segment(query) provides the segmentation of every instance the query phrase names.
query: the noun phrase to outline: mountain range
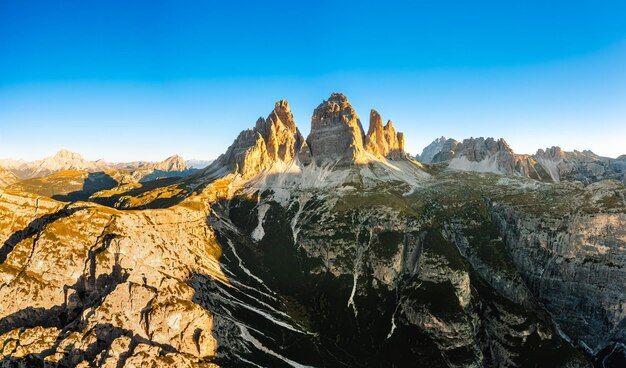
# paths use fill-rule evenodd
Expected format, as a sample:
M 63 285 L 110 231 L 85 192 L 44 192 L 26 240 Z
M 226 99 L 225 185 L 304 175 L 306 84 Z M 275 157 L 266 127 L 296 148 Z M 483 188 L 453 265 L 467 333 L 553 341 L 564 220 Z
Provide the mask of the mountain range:
M 442 137 L 426 148 L 416 160 L 404 151 L 404 135 L 372 109 L 367 132 L 345 95 L 335 92 L 313 111 L 309 137 L 302 136 L 286 100 L 278 101 L 271 112 L 237 136 L 228 150 L 204 169 L 171 178 L 146 178 L 139 163 L 124 167 L 90 166 L 66 152 L 45 168 L 66 168 L 50 175 L 21 180 L 8 170 L 0 171 L 11 184 L 0 192 L 0 359 L 12 365 L 79 367 L 534 367 L 617 367 L 626 365 L 626 188 L 624 184 L 624 156 L 612 160 L 586 152 L 564 152 L 555 147 L 532 155 L 516 155 L 503 139 L 470 138 L 460 142 Z M 40 180 L 38 188 L 69 185 L 61 178 L 73 171 L 88 178 L 105 174 L 116 183 L 78 197 L 66 194 L 56 198 L 23 185 L 28 180 Z M 176 157 L 164 165 L 150 166 L 150 170 L 181 170 L 183 160 Z M 28 175 L 44 172 L 29 168 Z
M 449 168 L 464 171 L 489 172 L 502 174 L 529 177 L 537 180 L 558 182 L 562 180 L 579 181 L 587 183 L 608 179 L 616 179 L 626 183 L 626 155 L 622 155 L 615 159 L 599 156 L 588 150 L 582 151 L 565 152 L 560 147 L 554 146 L 544 150 L 540 149 L 533 155 L 515 154 L 504 139 L 482 138 L 469 138 L 460 142 L 442 137 L 434 141 L 423 150 L 421 155 L 416 155 L 416 160 L 427 164 L 434 163 L 440 163 Z
M 45 176 L 66 170 L 72 170 L 92 172 L 121 169 L 135 169 L 182 172 L 192 169 L 200 169 L 207 166 L 212 161 L 202 160 L 194 160 L 186 161 L 178 155 L 174 155 L 160 162 L 139 161 L 122 163 L 109 163 L 103 160 L 90 161 L 85 159 L 79 154 L 65 149 L 61 149 L 53 156 L 31 162 L 20 160 L 4 159 L 0 159 L 0 166 L 4 169 L 12 172 L 21 179 L 27 179 Z

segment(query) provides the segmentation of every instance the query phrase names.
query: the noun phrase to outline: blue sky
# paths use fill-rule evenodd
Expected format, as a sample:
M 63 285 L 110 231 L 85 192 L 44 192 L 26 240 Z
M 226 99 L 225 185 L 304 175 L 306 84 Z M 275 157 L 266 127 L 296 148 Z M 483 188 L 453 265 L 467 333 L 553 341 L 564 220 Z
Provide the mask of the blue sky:
M 276 1 L 180 1 L 174 2 L 138 1 L 38 1 L 0 0 L 0 157 L 35 159 L 52 154 L 60 148 L 72 149 L 91 159 L 103 158 L 110 161 L 159 160 L 177 152 L 187 158 L 212 159 L 224 151 L 242 129 L 252 127 L 258 116 L 267 116 L 277 99 L 288 99 L 302 133 L 308 134 L 313 109 L 334 90 L 347 94 L 367 129 L 369 109 L 374 108 L 406 135 L 406 149 L 413 154 L 440 135 L 460 139 L 472 136 L 504 137 L 519 153 L 531 153 L 545 146 L 558 145 L 566 149 L 590 149 L 602 155 L 615 156 L 626 153 L 626 4 L 622 1 L 387 1 L 383 2 L 323 1 L 285 3 Z

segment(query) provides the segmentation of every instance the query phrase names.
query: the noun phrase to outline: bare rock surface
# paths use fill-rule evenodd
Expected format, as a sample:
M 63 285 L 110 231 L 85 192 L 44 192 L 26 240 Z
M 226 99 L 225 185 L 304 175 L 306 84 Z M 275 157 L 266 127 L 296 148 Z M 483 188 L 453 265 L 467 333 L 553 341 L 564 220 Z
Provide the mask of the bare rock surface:
M 382 118 L 376 110 L 371 110 L 370 117 L 370 123 L 367 135 L 365 141 L 365 149 L 376 156 L 383 157 L 396 160 L 406 158 L 406 154 L 404 150 L 404 133 L 396 132 L 390 119 L 384 127 L 382 123 Z
M 357 113 L 350 104 L 347 98 L 343 94 L 337 93 L 333 93 L 328 100 L 324 101 L 314 110 L 311 125 L 311 131 L 307 141 L 314 159 L 319 162 L 339 161 L 343 163 L 353 163 L 362 160 L 364 153 L 365 134 Z

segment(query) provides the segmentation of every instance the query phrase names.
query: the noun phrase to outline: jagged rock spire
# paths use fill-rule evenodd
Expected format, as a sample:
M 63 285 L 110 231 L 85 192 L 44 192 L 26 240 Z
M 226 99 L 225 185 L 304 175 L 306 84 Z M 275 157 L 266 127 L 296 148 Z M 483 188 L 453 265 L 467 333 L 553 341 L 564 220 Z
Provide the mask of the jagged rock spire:
M 217 161 L 235 172 L 244 176 L 252 175 L 268 168 L 277 161 L 290 162 L 300 156 L 304 163 L 310 163 L 310 154 L 304 138 L 297 128 L 287 100 L 281 100 L 276 103 L 275 107 L 266 119 L 258 118 L 254 128 L 241 132 L 237 138 L 224 155 L 220 156 Z
M 401 159 L 406 157 L 404 150 L 404 137 L 403 133 L 396 132 L 390 119 L 384 127 L 382 123 L 382 117 L 377 111 L 372 109 L 370 113 L 370 124 L 366 138 L 366 150 L 376 156 L 389 158 L 392 159 Z
M 216 160 L 214 167 L 226 167 L 231 171 L 246 176 L 251 176 L 270 167 L 277 162 L 291 163 L 297 160 L 306 166 L 314 160 L 318 163 L 330 162 L 342 164 L 365 163 L 370 156 L 366 153 L 366 140 L 368 143 L 367 150 L 375 156 L 393 159 L 403 159 L 407 156 L 404 151 L 404 137 L 402 133 L 397 133 L 390 120 L 384 127 L 380 115 L 373 109 L 370 118 L 370 126 L 367 139 L 357 114 L 345 96 L 340 93 L 334 93 L 314 110 L 311 125 L 311 133 L 306 141 L 296 126 L 288 101 L 281 100 L 276 103 L 274 108 L 267 118 L 258 118 L 254 128 L 241 132 L 226 153 Z

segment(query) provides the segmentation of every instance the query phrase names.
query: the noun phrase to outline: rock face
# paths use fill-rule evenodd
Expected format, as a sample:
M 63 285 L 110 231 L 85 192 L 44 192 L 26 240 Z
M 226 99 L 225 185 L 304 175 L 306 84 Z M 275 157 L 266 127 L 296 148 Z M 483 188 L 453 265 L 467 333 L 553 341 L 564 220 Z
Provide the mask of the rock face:
M 605 179 L 614 179 L 621 180 L 626 184 L 626 159 L 621 158 L 613 159 L 599 156 L 590 151 L 577 152 L 579 151 L 567 152 L 562 151 L 560 147 L 552 147 L 545 150 L 539 149 L 533 157 L 541 164 L 550 175 L 551 178 L 556 182 L 563 180 L 571 181 L 576 180 L 587 184 L 593 182 Z
M 366 138 L 357 114 L 344 95 L 339 93 L 333 93 L 328 100 L 323 101 L 314 111 L 311 124 L 311 132 L 306 141 L 297 128 L 287 101 L 278 101 L 274 109 L 266 119 L 259 118 L 254 128 L 242 132 L 224 154 L 204 171 L 208 177 L 218 177 L 230 172 L 234 172 L 244 178 L 248 179 L 277 165 L 282 167 L 294 164 L 298 166 L 306 166 L 312 163 L 319 166 L 330 165 L 348 166 L 352 164 L 365 164 L 374 159 L 406 160 L 404 149 L 404 134 L 396 132 L 390 120 L 384 127 L 380 115 L 372 109 L 369 132 Z
M 491 138 L 480 138 L 465 139 L 462 143 L 452 140 L 442 142 L 440 138 L 427 147 L 427 156 L 438 150 L 432 158 L 431 163 L 444 163 L 451 169 L 464 171 L 487 172 L 528 177 L 537 180 L 558 182 L 562 180 L 571 181 L 580 181 L 586 184 L 606 179 L 616 179 L 626 183 L 626 160 L 601 157 L 590 151 L 563 152 L 560 147 L 552 147 L 545 150 L 539 149 L 535 155 L 529 155 L 515 154 L 503 139 L 495 140 Z
M 370 117 L 370 123 L 367 135 L 365 141 L 365 149 L 376 156 L 383 157 L 395 160 L 402 159 L 406 156 L 404 149 L 404 133 L 396 132 L 390 119 L 383 128 L 382 118 L 376 110 L 371 110 Z
M 259 118 L 254 128 L 241 132 L 234 142 L 228 149 L 226 153 L 218 158 L 207 170 L 213 170 L 217 167 L 226 167 L 236 173 L 245 177 L 250 177 L 264 170 L 268 169 L 276 162 L 290 163 L 296 159 L 300 159 L 305 163 L 310 162 L 310 152 L 306 142 L 297 128 L 287 101 L 282 100 L 277 102 L 274 109 L 270 114 L 267 119 Z
M 131 359 L 142 365 L 165 366 L 191 366 L 192 362 L 216 356 L 217 342 L 212 334 L 213 320 L 211 313 L 193 302 L 194 290 L 186 281 L 193 272 L 200 272 L 218 280 L 226 281 L 214 258 L 220 251 L 202 213 L 183 208 L 135 213 L 118 211 L 84 203 L 67 205 L 46 198 L 0 192 L 1 236 L 4 244 L 0 251 L 0 335 L 4 348 L 0 353 L 4 361 L 39 366 L 43 362 L 63 367 L 86 366 L 90 362 L 99 362 L 105 366 L 132 366 Z
M 505 206 L 498 206 L 493 209 L 493 218 L 505 235 L 505 242 L 511 253 L 514 261 L 530 288 L 553 314 L 555 321 L 564 335 L 581 345 L 592 354 L 596 354 L 613 342 L 626 340 L 624 298 L 626 287 L 623 282 L 611 281 L 626 279 L 626 253 L 613 245 L 626 242 L 626 214 L 581 215 L 568 218 L 538 218 L 520 213 Z
M 436 139 L 423 149 L 421 154 L 416 155 L 415 159 L 420 162 L 427 164 L 432 161 L 434 156 L 444 150 L 444 146 L 446 143 L 448 147 L 445 151 L 449 152 L 458 142 L 452 139 L 448 140 L 443 136 Z M 451 141 L 447 144 L 446 141 Z
M 459 142 L 451 138 L 446 140 L 441 144 L 441 148 L 438 152 L 434 152 L 434 148 L 431 152 L 433 156 L 430 161 L 433 162 L 444 162 L 450 160 L 455 157 L 457 149 L 460 144 Z
M 323 101 L 314 111 L 311 126 L 311 131 L 307 141 L 309 145 L 312 155 L 317 162 L 333 162 L 338 161 L 342 163 L 351 163 L 363 161 L 364 151 L 365 135 L 360 121 L 356 112 L 352 107 L 345 96 L 339 93 L 333 93 L 328 100 Z
M 455 141 L 445 142 L 442 145 L 442 150 L 433 157 L 432 162 L 447 162 L 448 168 L 463 171 L 488 172 L 509 175 L 519 175 L 541 179 L 541 176 L 536 173 L 533 164 L 535 163 L 524 155 L 516 155 L 504 139 L 495 140 L 491 138 L 484 139 L 483 137 L 465 139 L 461 144 Z

